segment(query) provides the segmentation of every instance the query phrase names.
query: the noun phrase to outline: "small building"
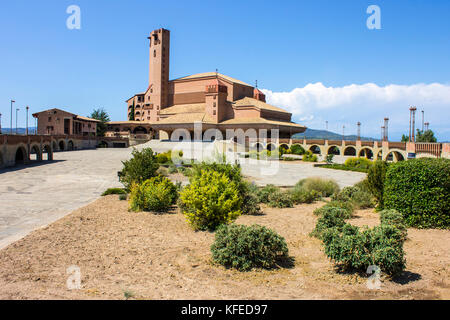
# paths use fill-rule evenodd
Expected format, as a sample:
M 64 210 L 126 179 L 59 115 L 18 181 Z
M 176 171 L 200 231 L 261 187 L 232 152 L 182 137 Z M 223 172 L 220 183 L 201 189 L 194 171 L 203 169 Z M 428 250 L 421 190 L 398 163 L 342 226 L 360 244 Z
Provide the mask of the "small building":
M 77 115 L 66 111 L 55 108 L 33 114 L 33 117 L 37 119 L 37 133 L 40 135 L 73 135 L 92 136 L 96 136 L 97 128 L 97 124 L 101 121 L 94 119 Z

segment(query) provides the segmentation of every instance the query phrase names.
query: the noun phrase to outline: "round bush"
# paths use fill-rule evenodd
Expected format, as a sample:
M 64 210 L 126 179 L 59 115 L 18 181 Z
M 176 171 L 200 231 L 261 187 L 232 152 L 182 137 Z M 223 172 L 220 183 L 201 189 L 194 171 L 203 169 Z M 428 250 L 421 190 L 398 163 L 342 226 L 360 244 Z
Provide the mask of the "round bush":
M 302 146 L 298 145 L 292 145 L 290 149 L 292 154 L 298 155 L 302 155 L 305 154 L 305 150 Z
M 283 192 L 282 190 L 269 194 L 269 198 L 268 196 L 269 201 L 268 205 L 273 208 L 289 208 L 293 207 L 293 201 L 289 192 Z
M 137 212 L 146 211 L 163 212 L 167 211 L 176 202 L 177 196 L 177 188 L 170 180 L 162 176 L 158 176 L 150 179 L 140 184 L 133 185 L 131 189 L 130 200 L 130 210 Z
M 369 169 L 373 164 L 374 163 L 370 160 L 366 158 L 359 157 L 357 158 L 351 158 L 346 160 L 345 162 L 345 166 L 350 167 L 364 169 Z
M 383 196 L 385 208 L 391 209 L 395 209 L 402 213 L 408 225 L 423 228 L 450 228 L 450 160 L 446 159 L 438 159 L 424 158 L 400 162 L 390 165 L 386 173 L 386 177 Z
M 328 197 L 334 194 L 339 192 L 340 189 L 338 184 L 333 180 L 329 179 L 317 178 L 308 178 L 298 182 L 294 188 L 300 188 L 308 192 L 315 191 L 324 197 Z
M 285 239 L 273 231 L 265 227 L 257 225 L 250 226 L 238 225 L 223 225 L 216 231 L 215 241 L 211 247 L 213 261 L 228 268 L 234 268 L 243 271 L 248 271 L 254 268 L 265 268 L 267 269 L 275 267 L 278 260 L 288 257 L 288 249 Z
M 130 190 L 132 184 L 139 184 L 157 175 L 157 170 L 159 169 L 159 165 L 156 160 L 155 156 L 151 148 L 146 148 L 141 151 L 134 149 L 132 153 L 132 159 L 123 162 L 123 169 L 118 173 L 120 182 L 122 182 L 127 190 Z
M 235 181 L 232 181 L 226 174 L 211 170 L 202 170 L 191 178 L 190 184 L 181 192 L 180 197 L 183 212 L 191 226 L 196 230 L 215 230 L 220 224 L 227 224 L 231 222 L 241 215 L 242 198 L 240 194 L 238 186 Z

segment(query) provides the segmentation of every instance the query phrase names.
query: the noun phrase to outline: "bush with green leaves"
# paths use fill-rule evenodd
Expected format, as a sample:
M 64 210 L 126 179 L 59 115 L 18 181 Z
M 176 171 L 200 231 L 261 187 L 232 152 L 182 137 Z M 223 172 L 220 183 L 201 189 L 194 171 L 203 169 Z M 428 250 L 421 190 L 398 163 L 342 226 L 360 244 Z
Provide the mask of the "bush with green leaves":
M 406 241 L 407 233 L 407 226 L 403 217 L 402 214 L 395 210 L 389 209 L 391 210 L 384 210 L 380 212 L 380 216 L 381 224 L 384 225 L 391 225 L 395 227 L 402 233 L 404 237 L 403 237 Z
M 285 239 L 273 231 L 265 227 L 257 225 L 250 226 L 238 225 L 233 224 L 231 225 L 224 225 L 219 228 L 216 233 L 214 242 L 211 247 L 212 257 L 213 261 L 228 268 L 233 268 L 242 271 L 249 271 L 255 268 L 263 268 L 267 269 L 274 268 L 280 260 L 288 258 L 288 248 Z
M 169 174 L 173 174 L 178 173 L 178 170 L 176 166 L 172 165 L 170 167 L 169 165 L 168 172 Z
M 334 155 L 335 154 L 328 154 L 326 157 L 326 162 L 327 164 L 331 164 L 333 163 Z
M 242 198 L 243 198 L 243 202 L 241 210 L 242 210 L 242 214 L 247 215 L 259 215 L 262 213 L 258 196 L 259 189 L 255 184 L 244 181 L 243 180 L 241 188 L 243 189 Z
M 346 202 L 352 202 L 354 206 L 360 209 L 373 208 L 374 204 L 373 197 L 371 193 L 363 190 L 356 186 L 351 187 L 345 187 L 342 191 L 337 194 L 333 195 L 332 199 L 334 200 Z
M 323 236 L 326 231 L 331 228 L 337 228 L 340 230 L 345 224 L 345 219 L 349 219 L 348 210 L 336 207 L 330 207 L 323 209 L 314 229 L 310 235 L 323 240 Z
M 345 162 L 345 166 L 350 167 L 358 168 L 363 169 L 369 169 L 373 164 L 374 163 L 370 160 L 366 158 L 360 157 L 356 158 L 351 158 L 346 160 Z
M 305 154 L 305 150 L 302 146 L 295 144 L 291 146 L 290 151 L 291 149 L 291 154 L 298 155 L 303 155 Z
M 309 192 L 314 191 L 318 192 L 321 196 L 326 197 L 332 196 L 333 194 L 338 193 L 340 189 L 338 184 L 334 180 L 315 177 L 304 179 L 298 182 L 295 187 L 300 188 L 304 190 Z
M 366 227 L 361 229 L 346 223 L 345 225 L 333 227 L 326 230 L 322 233 L 322 238 L 326 255 L 337 263 L 341 267 L 346 270 L 357 270 L 366 273 L 369 266 L 375 266 L 380 267 L 381 271 L 389 275 L 395 275 L 405 270 L 406 266 L 405 254 L 403 248 L 404 236 L 400 230 L 389 224 L 384 224 L 370 229 Z
M 318 159 L 317 155 L 313 154 L 312 152 L 308 150 L 308 151 L 304 153 L 302 160 L 306 162 L 317 162 L 318 160 Z
M 129 191 L 132 184 L 139 184 L 147 180 L 156 176 L 159 165 L 156 160 L 155 156 L 151 148 L 146 148 L 141 151 L 134 149 L 132 153 L 132 158 L 126 161 L 123 161 L 123 169 L 118 173 L 120 182 L 124 185 L 127 191 Z
M 202 170 L 190 178 L 190 184 L 184 188 L 180 195 L 181 208 L 190 225 L 196 230 L 215 230 L 219 225 L 230 223 L 242 214 L 241 208 L 243 200 L 237 183 L 228 177 L 227 174 L 211 170 Z
M 388 166 L 387 162 L 383 161 L 375 161 L 368 171 L 368 175 L 367 179 L 368 183 L 368 187 L 370 191 L 377 200 L 378 205 L 377 206 L 378 209 L 382 209 L 384 206 L 384 200 L 383 196 L 384 190 L 385 179 Z
M 288 192 L 290 192 L 290 196 L 292 200 L 295 205 L 306 203 L 307 204 L 313 203 L 315 201 L 320 199 L 322 195 L 318 192 L 314 190 L 305 190 L 299 187 L 294 187 Z
M 162 153 L 156 155 L 156 159 L 157 163 L 161 164 L 165 164 L 169 162 L 169 159 L 167 155 Z
M 293 207 L 293 201 L 289 192 L 278 190 L 279 191 L 269 194 L 268 199 L 268 206 L 274 208 L 289 208 Z
M 439 159 L 423 158 L 399 162 L 390 165 L 386 173 L 383 196 L 384 202 L 384 207 L 388 209 L 395 209 L 401 213 L 408 225 L 420 228 L 450 228 L 450 159 Z
M 279 188 L 273 185 L 269 184 L 258 190 L 258 194 L 257 192 L 258 201 L 259 203 L 263 203 L 268 204 L 269 202 L 269 195 L 279 191 Z
M 126 194 L 120 194 L 119 196 L 119 200 L 122 201 L 126 201 L 128 197 L 128 195 Z
M 225 174 L 229 179 L 235 182 L 238 188 L 240 196 L 242 197 L 243 204 L 241 210 L 242 214 L 251 215 L 257 215 L 261 213 L 257 196 L 255 188 L 251 184 L 245 181 L 242 175 L 240 166 L 227 163 L 215 162 L 203 162 L 200 164 L 196 164 L 192 166 L 192 170 L 191 177 L 197 177 L 201 174 L 202 170 L 210 170 Z
M 156 176 L 158 177 L 151 178 L 140 184 L 134 184 L 131 189 L 130 200 L 130 210 L 137 212 L 147 211 L 158 212 L 164 212 L 169 210 L 175 203 L 177 199 L 177 188 L 168 178 L 161 176 Z
M 334 200 L 329 202 L 325 205 L 320 208 L 316 209 L 314 212 L 315 215 L 319 216 L 323 215 L 324 212 L 329 210 L 329 208 L 338 208 L 342 209 L 346 211 L 345 215 L 346 219 L 352 217 L 355 208 L 353 203 L 349 201 L 342 201 Z
M 127 194 L 127 191 L 125 189 L 121 188 L 110 188 L 108 189 L 102 193 L 102 196 L 112 195 L 116 195 Z

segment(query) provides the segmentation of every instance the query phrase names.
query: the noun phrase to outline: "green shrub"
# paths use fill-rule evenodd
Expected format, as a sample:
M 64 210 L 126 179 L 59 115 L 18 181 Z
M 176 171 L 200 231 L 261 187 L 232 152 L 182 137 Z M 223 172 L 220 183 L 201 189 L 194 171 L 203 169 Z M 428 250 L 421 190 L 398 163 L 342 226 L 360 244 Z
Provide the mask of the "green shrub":
M 127 194 L 127 191 L 122 188 L 110 188 L 103 192 L 102 196 L 112 195 L 116 195 Z
M 299 155 L 303 155 L 305 154 L 305 150 L 302 146 L 298 145 L 292 145 L 290 149 L 291 150 L 291 154 Z
M 322 237 L 326 255 L 333 260 L 339 265 L 345 269 L 355 269 L 365 273 L 368 267 L 372 265 L 378 266 L 385 274 L 394 275 L 400 273 L 405 269 L 406 265 L 403 248 L 403 234 L 395 227 L 391 225 L 382 225 L 369 229 L 366 228 L 361 230 L 357 227 L 347 224 L 341 227 L 333 227 L 323 232 Z
M 316 224 L 316 226 L 311 235 L 319 239 L 323 239 L 323 236 L 326 231 L 331 228 L 337 228 L 340 230 L 345 224 L 345 219 L 349 218 L 347 210 L 341 208 L 333 207 L 328 207 L 322 211 L 320 216 Z
M 368 171 L 368 169 L 357 168 L 355 167 L 348 167 L 343 164 L 339 164 L 333 163 L 335 164 L 328 164 L 320 165 L 320 168 L 326 168 L 338 170 L 350 171 L 367 173 Z
M 160 164 L 164 164 L 169 162 L 169 159 L 167 155 L 165 154 L 157 154 L 156 157 L 156 161 Z
M 354 206 L 355 206 L 361 209 L 370 208 L 374 206 L 373 198 L 372 194 L 366 191 L 361 190 L 359 187 L 354 186 L 352 187 L 348 187 L 344 188 L 341 192 L 333 196 L 333 200 L 341 201 L 346 202 L 352 202 Z
M 279 191 L 279 188 L 273 185 L 269 184 L 259 190 L 257 195 L 259 204 L 260 203 L 265 203 L 265 204 L 269 203 L 269 195 L 271 194 Z
M 334 154 L 330 154 L 326 156 L 326 163 L 328 164 L 332 164 L 333 162 Z
M 408 225 L 423 228 L 450 228 L 450 160 L 446 159 L 437 159 L 425 158 L 400 162 L 389 165 L 386 175 L 383 195 L 385 208 L 390 209 L 395 209 L 401 213 Z
M 302 160 L 306 162 L 317 162 L 318 160 L 318 159 L 317 155 L 315 155 L 310 151 L 306 151 L 308 152 L 304 153 L 303 158 Z
M 251 226 L 237 225 L 233 224 L 228 226 L 223 224 L 217 231 L 215 237 L 215 242 L 211 245 L 212 258 L 214 262 L 229 268 L 234 268 L 241 271 L 248 271 L 254 268 L 274 268 L 279 260 L 284 259 L 288 257 L 288 249 L 285 239 L 273 231 L 265 227 L 256 225 Z
M 123 169 L 118 173 L 119 179 L 124 185 L 127 191 L 129 191 L 132 184 L 139 184 L 147 180 L 156 176 L 159 165 L 156 161 L 155 156 L 151 148 L 146 148 L 141 151 L 133 150 L 131 159 L 123 162 Z
M 239 192 L 238 185 L 224 173 L 211 170 L 202 170 L 192 177 L 188 186 L 184 188 L 180 195 L 180 199 L 182 210 L 190 225 L 196 230 L 215 230 L 220 224 L 227 224 L 233 221 L 241 214 L 242 198 Z
M 169 210 L 176 201 L 177 197 L 177 187 L 168 179 L 162 176 L 157 176 L 146 181 L 140 184 L 134 184 L 131 189 L 130 200 L 130 210 L 137 212 L 145 211 L 164 212 Z
M 120 194 L 119 196 L 119 200 L 122 201 L 126 201 L 128 196 L 126 195 L 128 194 Z
M 407 226 L 403 217 L 402 214 L 395 210 L 390 209 L 392 210 L 384 210 L 380 212 L 380 216 L 381 224 L 384 225 L 391 225 L 397 228 L 403 235 L 403 239 L 406 240 L 407 234 Z
M 348 201 L 343 201 L 333 200 L 322 207 L 315 210 L 314 214 L 319 216 L 323 215 L 323 213 L 331 208 L 338 208 L 342 209 L 346 211 L 346 213 L 344 217 L 346 219 L 351 217 L 354 211 L 354 206 L 352 202 Z
M 388 166 L 385 161 L 376 161 L 373 165 L 369 170 L 367 179 L 368 183 L 368 187 L 370 191 L 377 200 L 378 205 L 378 209 L 382 209 L 384 206 L 384 201 L 383 196 L 385 179 Z
M 363 169 L 369 169 L 373 164 L 373 162 L 366 158 L 361 157 L 357 158 L 351 158 L 346 160 L 345 162 L 345 166 L 350 167 L 358 168 Z
M 340 191 L 340 189 L 338 185 L 335 181 L 330 179 L 316 178 L 310 178 L 304 179 L 298 182 L 295 187 L 300 188 L 306 191 L 310 192 L 314 190 L 320 194 L 324 197 L 328 197 Z
M 309 204 L 321 198 L 321 194 L 318 192 L 314 190 L 308 191 L 298 187 L 294 187 L 289 191 L 290 193 L 290 198 L 292 199 L 293 203 L 297 205 L 300 204 L 305 203 Z
M 289 208 L 293 207 L 293 201 L 291 197 L 289 192 L 278 190 L 279 191 L 269 194 L 268 198 L 269 202 L 268 201 L 268 206 L 274 208 Z
M 262 213 L 258 196 L 259 189 L 258 188 L 255 184 L 246 182 L 247 181 L 243 181 L 242 184 L 243 192 L 242 194 L 243 202 L 241 210 L 242 210 L 242 214 L 247 215 L 259 215 Z

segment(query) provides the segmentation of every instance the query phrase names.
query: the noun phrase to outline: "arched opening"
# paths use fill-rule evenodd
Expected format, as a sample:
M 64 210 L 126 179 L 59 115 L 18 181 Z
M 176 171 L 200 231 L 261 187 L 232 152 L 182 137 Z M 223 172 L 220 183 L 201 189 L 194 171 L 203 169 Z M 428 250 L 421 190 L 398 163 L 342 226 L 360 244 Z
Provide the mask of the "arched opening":
M 26 160 L 26 151 L 23 147 L 19 147 L 16 152 L 15 159 L 15 165 L 24 164 Z
M 133 134 L 147 134 L 148 132 L 146 128 L 142 127 L 137 127 L 133 130 Z
M 52 150 L 49 145 L 44 145 L 42 152 L 42 160 L 50 161 L 53 160 L 53 154 Z
M 359 156 L 360 157 L 364 157 L 368 159 L 373 160 L 373 152 L 372 150 L 367 148 L 364 148 L 360 151 Z
M 40 161 L 42 160 L 41 153 L 38 146 L 37 145 L 33 145 L 30 150 L 30 156 L 29 160 L 32 161 Z
M 65 149 L 65 144 L 63 140 L 62 139 L 59 143 L 59 149 L 60 151 L 64 151 Z
M 52 150 L 56 151 L 58 148 L 57 147 L 57 143 L 54 141 L 52 141 Z
M 254 146 L 254 150 L 255 148 L 258 152 L 263 150 L 264 148 L 262 144 L 260 143 L 256 143 Z
M 311 146 L 309 150 L 314 154 L 316 154 L 320 155 L 321 153 L 320 147 L 316 145 L 312 145 L 314 146 Z
M 289 148 L 290 147 L 286 144 L 281 144 L 280 147 L 281 149 L 288 150 Z
M 70 151 L 74 150 L 74 145 L 73 141 L 69 141 L 68 144 L 68 150 Z
M 1 151 L 0 152 L 0 168 L 3 167 L 4 163 L 3 162 L 3 157 Z
M 338 147 L 337 146 L 333 146 L 329 148 L 328 151 L 328 155 L 340 155 L 340 151 Z
M 276 149 L 276 146 L 274 144 L 270 143 L 268 144 L 266 149 L 269 151 L 272 151 Z
M 344 151 L 344 156 L 356 156 L 356 148 L 352 147 L 347 147 Z
M 386 158 L 386 161 L 391 162 L 396 162 L 403 161 L 405 160 L 403 156 L 400 152 L 394 151 L 393 151 L 389 153 Z

